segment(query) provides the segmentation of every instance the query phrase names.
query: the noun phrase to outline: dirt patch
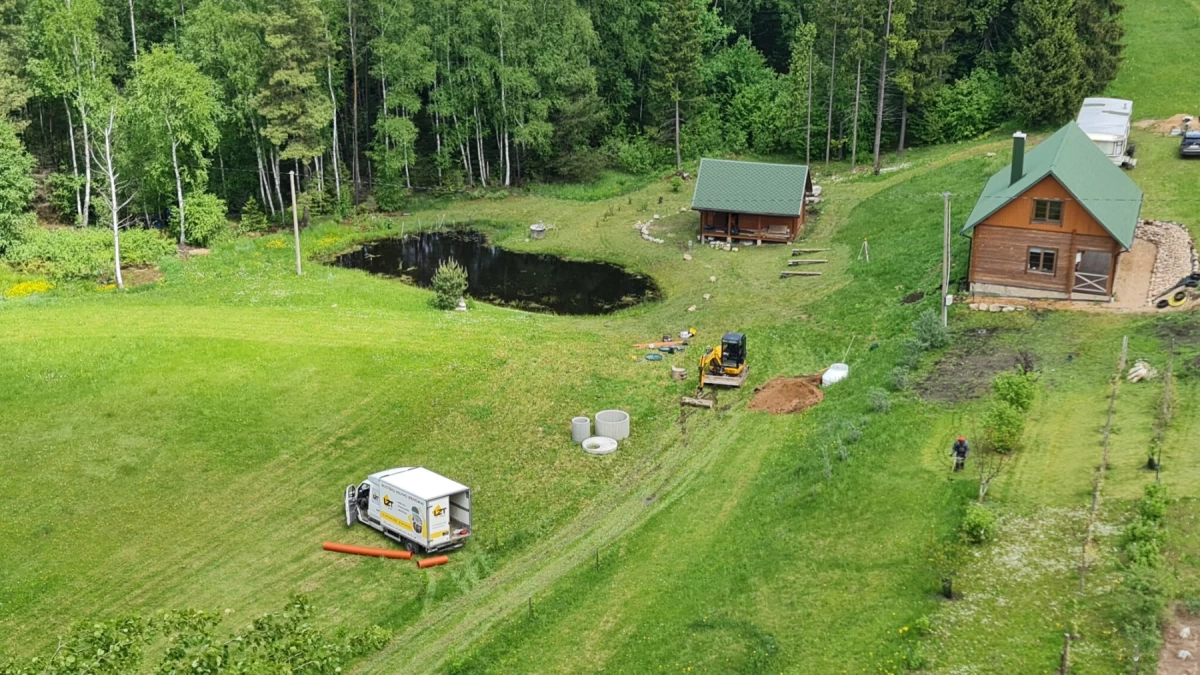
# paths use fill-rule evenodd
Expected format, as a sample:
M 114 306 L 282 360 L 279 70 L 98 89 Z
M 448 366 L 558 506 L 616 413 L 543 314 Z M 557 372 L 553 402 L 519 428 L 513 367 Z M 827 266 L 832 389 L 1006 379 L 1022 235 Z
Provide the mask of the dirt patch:
M 1168 343 L 1174 340 L 1178 346 L 1191 346 L 1200 345 L 1200 315 L 1192 312 L 1188 312 L 1165 317 L 1156 323 L 1155 331 L 1159 338 Z
M 1187 116 L 1184 112 L 1163 120 L 1143 120 L 1136 122 L 1133 126 L 1140 129 L 1149 129 L 1161 134 L 1168 134 L 1174 129 L 1182 129 L 1183 125 L 1183 118 Z
M 159 268 L 155 266 L 149 267 L 134 267 L 122 269 L 122 276 L 126 287 L 140 286 L 155 283 L 162 279 L 164 275 Z
M 930 373 L 916 383 L 915 390 L 922 399 L 933 401 L 955 403 L 980 398 L 989 392 L 992 379 L 999 373 L 1024 364 L 1022 355 L 1007 350 L 994 348 L 991 344 L 994 332 L 973 332 L 958 337 L 949 353 L 935 363 Z
M 1158 675 L 1200 675 L 1200 617 L 1177 608 L 1173 620 L 1166 626 L 1163 638 L 1163 646 L 1159 656 Z M 1191 656 L 1186 660 L 1178 658 L 1182 651 L 1190 652 Z M 1187 628 L 1188 637 L 1182 637 Z
M 774 414 L 786 414 L 802 412 L 818 404 L 823 400 L 824 394 L 820 387 L 821 375 L 810 375 L 790 378 L 782 377 L 773 379 L 764 385 L 755 389 L 754 396 L 749 406 L 751 410 L 768 412 Z
M 926 293 L 918 291 L 910 294 L 902 300 L 902 304 L 913 304 L 920 301 L 924 299 Z

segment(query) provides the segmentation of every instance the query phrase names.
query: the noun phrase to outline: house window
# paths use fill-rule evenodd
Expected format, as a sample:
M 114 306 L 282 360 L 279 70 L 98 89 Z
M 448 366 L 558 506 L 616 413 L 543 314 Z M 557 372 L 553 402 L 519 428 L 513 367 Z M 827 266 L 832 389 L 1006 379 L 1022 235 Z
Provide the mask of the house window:
M 1031 247 L 1028 253 L 1028 270 L 1031 272 L 1047 274 L 1054 274 L 1057 257 L 1057 249 L 1050 249 Z
M 1034 200 L 1034 209 L 1033 222 L 1061 225 L 1062 221 L 1062 216 L 1063 202 L 1051 200 Z

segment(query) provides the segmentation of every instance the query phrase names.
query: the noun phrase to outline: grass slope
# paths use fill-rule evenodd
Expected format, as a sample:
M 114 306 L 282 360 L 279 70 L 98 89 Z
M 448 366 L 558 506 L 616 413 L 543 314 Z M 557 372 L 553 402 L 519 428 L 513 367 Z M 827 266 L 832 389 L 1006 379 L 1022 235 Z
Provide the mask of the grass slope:
M 1107 90 L 1106 95 L 1134 100 L 1137 119 L 1164 119 L 1180 113 L 1200 115 L 1200 88 L 1196 87 L 1191 75 L 1195 44 L 1200 40 L 1200 0 L 1143 0 L 1125 3 L 1123 18 L 1126 31 L 1126 46 L 1123 65 L 1117 77 Z

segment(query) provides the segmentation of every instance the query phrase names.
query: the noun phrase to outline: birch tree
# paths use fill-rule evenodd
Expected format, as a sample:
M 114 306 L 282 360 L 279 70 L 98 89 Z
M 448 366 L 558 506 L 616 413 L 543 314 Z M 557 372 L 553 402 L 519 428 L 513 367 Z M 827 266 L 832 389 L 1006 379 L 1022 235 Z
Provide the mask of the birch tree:
M 156 46 L 136 64 L 130 89 L 129 114 L 134 123 L 133 133 L 144 139 L 142 144 L 150 149 L 151 162 L 142 170 L 153 174 L 169 167 L 173 181 L 178 215 L 179 245 L 186 245 L 185 183 L 188 191 L 206 184 L 208 160 L 206 154 L 214 149 L 220 138 L 218 124 L 219 107 L 216 84 L 193 64 L 181 58 L 171 46 Z
M 700 62 L 701 28 L 698 12 L 692 0 L 662 0 L 659 15 L 653 31 L 657 37 L 650 59 L 652 74 L 651 88 L 660 104 L 668 108 L 672 116 L 672 134 L 674 142 L 676 172 L 682 171 L 681 136 L 681 104 L 691 96 L 699 81 L 698 70 Z

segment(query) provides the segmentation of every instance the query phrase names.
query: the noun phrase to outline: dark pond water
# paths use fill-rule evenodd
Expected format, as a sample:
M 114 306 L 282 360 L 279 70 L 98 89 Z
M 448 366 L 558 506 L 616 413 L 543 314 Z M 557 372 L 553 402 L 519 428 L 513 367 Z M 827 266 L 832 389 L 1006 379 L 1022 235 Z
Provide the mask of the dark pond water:
M 367 243 L 334 259 L 335 265 L 402 279 L 428 288 L 440 261 L 454 259 L 468 271 L 468 296 L 479 301 L 531 311 L 573 315 L 604 314 L 660 298 L 660 290 L 651 278 L 633 273 L 611 263 L 567 260 L 554 255 L 518 252 L 491 245 L 484 234 L 474 230 L 416 234 Z

